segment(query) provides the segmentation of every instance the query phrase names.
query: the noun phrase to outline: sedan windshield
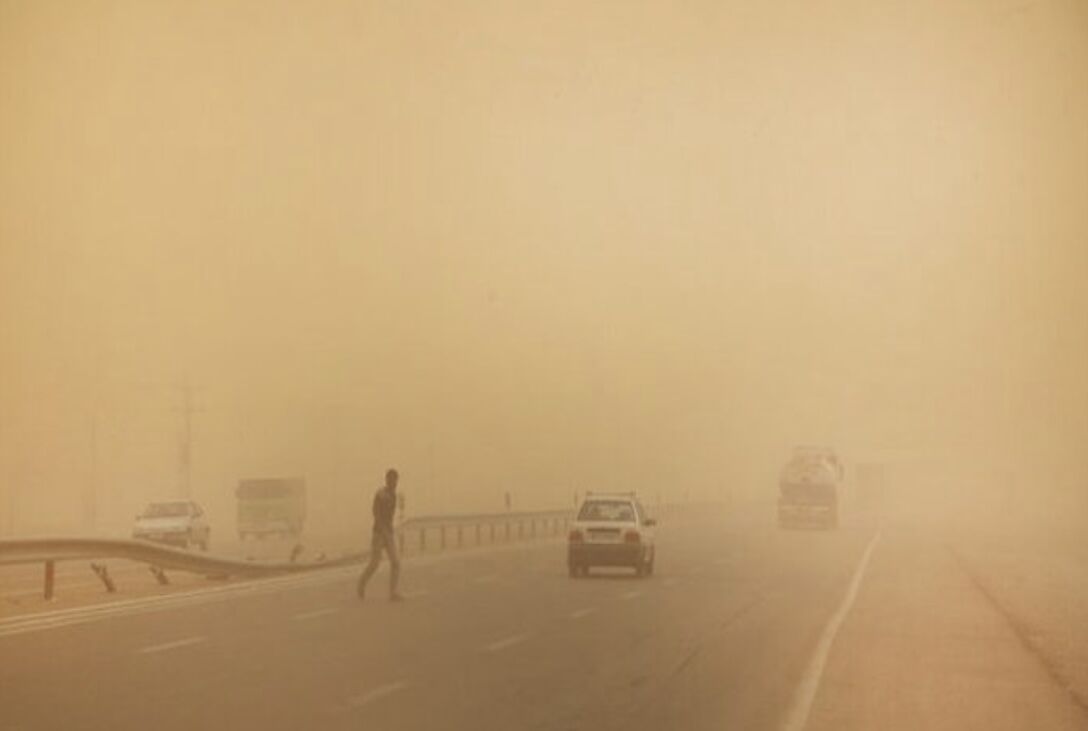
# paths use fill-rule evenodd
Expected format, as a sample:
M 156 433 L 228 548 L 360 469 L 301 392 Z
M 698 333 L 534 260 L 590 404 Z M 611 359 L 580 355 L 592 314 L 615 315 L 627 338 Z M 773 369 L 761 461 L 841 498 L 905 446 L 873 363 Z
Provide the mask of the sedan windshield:
M 179 517 L 188 515 L 189 509 L 187 503 L 156 503 L 148 506 L 141 517 L 153 518 L 166 517 Z
M 579 521 L 600 521 L 633 522 L 635 518 L 634 508 L 630 502 L 620 501 L 593 501 L 584 504 L 578 516 Z

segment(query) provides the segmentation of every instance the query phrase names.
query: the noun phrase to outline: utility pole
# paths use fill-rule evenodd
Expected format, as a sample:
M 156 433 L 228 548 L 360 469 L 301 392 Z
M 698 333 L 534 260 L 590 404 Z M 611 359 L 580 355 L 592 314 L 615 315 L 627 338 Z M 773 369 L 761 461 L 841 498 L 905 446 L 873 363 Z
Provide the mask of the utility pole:
M 193 445 L 193 414 L 200 410 L 194 407 L 193 389 L 187 377 L 178 387 L 181 391 L 182 403 L 181 407 L 182 421 L 182 427 L 179 446 L 179 462 L 180 492 L 183 499 L 192 499 L 192 467 Z
M 192 441 L 192 389 L 187 379 L 183 386 L 183 429 L 180 453 L 180 464 L 182 483 L 182 495 L 186 500 L 191 498 Z
M 11 477 L 10 468 L 7 461 L 4 438 L 5 434 L 2 420 L 0 420 L 0 498 L 3 502 L 0 506 L 3 512 L 0 512 L 0 537 L 6 536 L 11 537 L 14 533 L 15 489 L 15 482 Z
M 433 438 L 428 442 L 427 455 L 427 467 L 428 471 L 427 480 L 427 485 L 429 496 L 432 501 L 437 501 L 438 495 L 438 491 L 435 485 L 435 444 Z M 445 509 L 444 502 L 442 509 Z
M 90 414 L 90 471 L 85 488 L 83 502 L 83 518 L 84 526 L 89 532 L 93 533 L 97 527 L 99 481 L 98 470 L 98 414 L 96 405 L 92 410 Z

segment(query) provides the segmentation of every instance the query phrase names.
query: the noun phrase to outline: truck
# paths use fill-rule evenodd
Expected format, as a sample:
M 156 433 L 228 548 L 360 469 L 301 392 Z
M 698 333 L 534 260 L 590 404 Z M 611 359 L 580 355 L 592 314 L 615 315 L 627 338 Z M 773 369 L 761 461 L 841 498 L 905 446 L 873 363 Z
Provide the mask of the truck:
M 271 535 L 284 536 L 296 539 L 301 536 L 306 516 L 306 484 L 304 478 L 253 478 L 240 480 L 236 490 L 238 531 L 240 540 L 244 541 L 248 537 L 263 538 Z
M 796 447 L 782 469 L 779 482 L 778 513 L 779 526 L 786 528 L 809 525 L 834 529 L 838 524 L 838 498 L 844 475 L 843 466 L 833 449 L 821 447 Z

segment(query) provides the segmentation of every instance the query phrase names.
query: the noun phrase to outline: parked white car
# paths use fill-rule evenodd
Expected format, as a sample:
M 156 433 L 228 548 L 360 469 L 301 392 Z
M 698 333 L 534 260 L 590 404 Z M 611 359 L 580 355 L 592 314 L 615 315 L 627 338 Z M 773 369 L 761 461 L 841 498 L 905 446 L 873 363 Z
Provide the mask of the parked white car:
M 204 511 L 197 503 L 190 501 L 170 501 L 150 503 L 141 514 L 137 516 L 133 532 L 133 538 L 157 542 L 189 548 L 199 546 L 204 552 L 208 549 L 210 538 L 210 529 Z
M 568 535 L 568 565 L 571 578 L 586 575 L 593 566 L 632 567 L 640 577 L 653 574 L 655 555 L 655 520 L 649 517 L 634 493 L 588 493 L 581 503 Z

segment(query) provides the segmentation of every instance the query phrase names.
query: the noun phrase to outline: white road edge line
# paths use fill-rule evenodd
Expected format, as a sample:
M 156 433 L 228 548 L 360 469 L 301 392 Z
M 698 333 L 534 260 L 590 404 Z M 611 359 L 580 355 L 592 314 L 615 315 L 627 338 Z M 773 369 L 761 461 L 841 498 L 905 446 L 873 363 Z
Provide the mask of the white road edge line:
M 137 652 L 140 654 L 149 654 L 161 652 L 205 642 L 208 638 L 201 636 L 196 636 L 160 644 L 143 647 Z
M 597 607 L 589 607 L 581 609 L 572 612 L 569 616 L 570 619 L 575 620 L 580 619 L 593 613 L 597 611 Z
M 361 707 L 406 688 L 409 684 L 404 681 L 397 681 L 376 687 L 365 693 L 350 698 L 346 701 L 349 706 L 356 708 Z
M 829 620 L 822 633 L 796 692 L 788 714 L 781 731 L 802 731 L 806 727 L 811 709 L 817 693 L 831 648 L 839 630 L 855 601 L 869 561 L 881 534 L 879 529 L 868 544 L 858 564 L 841 604 Z
M 496 641 L 486 645 L 483 649 L 488 652 L 497 652 L 521 643 L 529 638 L 529 634 L 519 634 Z
M 299 621 L 307 620 L 335 613 L 339 611 L 337 608 L 324 608 L 298 614 L 293 617 L 294 620 Z

